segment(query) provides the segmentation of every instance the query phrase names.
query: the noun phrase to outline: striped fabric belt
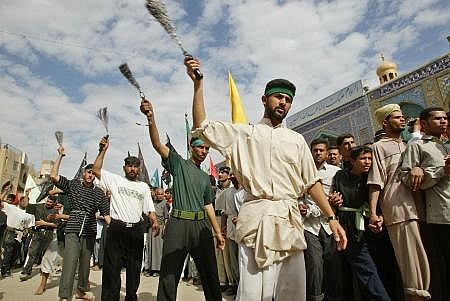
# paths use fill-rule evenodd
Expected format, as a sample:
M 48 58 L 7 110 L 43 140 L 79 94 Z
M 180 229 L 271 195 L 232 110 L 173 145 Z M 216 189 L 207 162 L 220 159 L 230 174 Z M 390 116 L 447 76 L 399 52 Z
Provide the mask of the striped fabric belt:
M 177 209 L 173 208 L 175 209 L 172 209 L 171 216 L 176 218 L 188 220 L 203 220 L 205 217 L 205 212 L 203 211 L 186 211 Z
M 354 212 L 355 214 L 355 225 L 357 230 L 364 231 L 365 229 L 364 221 L 364 217 L 366 217 L 369 215 L 369 211 L 368 204 L 364 204 L 359 208 L 354 208 L 346 207 L 342 206 L 338 208 L 339 211 L 346 212 Z

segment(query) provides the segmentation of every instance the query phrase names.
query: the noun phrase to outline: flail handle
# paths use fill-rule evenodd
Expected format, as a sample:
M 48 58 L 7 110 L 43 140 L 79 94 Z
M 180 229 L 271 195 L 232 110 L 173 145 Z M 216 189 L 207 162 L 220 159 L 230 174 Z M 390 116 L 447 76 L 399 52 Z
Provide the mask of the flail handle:
M 197 69 L 193 71 L 195 76 L 196 80 L 201 80 L 203 77 L 203 73 L 198 69 Z M 185 59 L 188 60 L 192 60 L 193 58 L 193 56 L 187 53 L 185 55 Z
M 100 143 L 99 144 L 99 151 L 100 153 L 103 149 L 105 145 L 106 144 Z M 102 138 L 105 138 L 107 141 L 109 138 L 109 134 L 106 135 Z

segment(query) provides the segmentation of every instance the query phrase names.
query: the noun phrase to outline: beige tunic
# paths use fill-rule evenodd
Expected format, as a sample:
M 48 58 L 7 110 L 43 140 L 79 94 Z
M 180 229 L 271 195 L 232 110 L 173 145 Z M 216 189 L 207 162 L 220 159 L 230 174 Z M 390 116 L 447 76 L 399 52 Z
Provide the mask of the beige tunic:
M 398 166 L 403 152 L 406 148 L 405 143 L 400 140 L 389 138 L 385 138 L 373 144 L 373 164 L 368 176 L 368 184 L 374 184 L 380 186 L 382 191 L 379 198 L 379 202 L 386 225 L 391 225 L 396 223 L 419 218 L 418 207 L 420 212 L 424 211 L 420 209 L 420 205 L 415 202 L 410 188 L 401 182 Z
M 312 156 L 303 136 L 287 128 L 283 125 L 272 127 L 269 119 L 264 119 L 257 125 L 233 124 L 206 120 L 201 124 L 201 128 L 196 130 L 212 147 L 219 150 L 227 159 L 231 159 L 233 169 L 237 178 L 247 192 L 247 198 L 240 210 L 237 226 L 236 241 L 255 249 L 255 257 L 259 268 L 265 268 L 275 262 L 280 261 L 306 248 L 301 219 L 296 200 L 319 179 L 316 175 L 317 171 Z

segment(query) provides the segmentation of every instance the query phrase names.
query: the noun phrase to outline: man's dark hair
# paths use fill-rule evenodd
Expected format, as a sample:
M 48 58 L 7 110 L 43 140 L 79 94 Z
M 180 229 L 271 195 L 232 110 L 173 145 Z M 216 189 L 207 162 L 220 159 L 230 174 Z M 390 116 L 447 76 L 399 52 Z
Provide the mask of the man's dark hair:
M 316 138 L 318 139 L 314 139 L 310 144 L 310 148 L 312 149 L 315 145 L 321 144 L 324 144 L 327 150 L 328 150 L 329 146 L 329 143 L 327 139 L 320 138 Z
M 124 160 L 125 165 L 128 166 L 126 165 L 131 165 L 140 166 L 140 159 L 134 156 L 129 156 L 124 159 Z
M 420 115 L 419 116 L 420 120 L 426 120 L 430 117 L 431 113 L 431 112 L 442 111 L 446 111 L 441 107 L 430 107 L 421 111 Z
M 344 140 L 345 139 L 349 138 L 353 138 L 354 140 L 354 135 L 353 135 L 349 133 L 345 133 L 347 134 L 343 134 L 337 137 L 336 142 L 337 146 L 341 146 Z
M 231 168 L 227 166 L 223 166 L 219 168 L 219 172 L 224 172 L 228 174 L 230 174 L 231 170 Z
M 362 146 L 358 146 L 352 149 L 350 153 L 350 157 L 354 160 L 356 160 L 359 155 L 367 153 L 372 153 L 372 149 L 370 147 L 363 145 Z
M 55 201 L 59 200 L 58 199 L 58 196 L 56 195 L 48 195 L 48 199 Z
M 337 145 L 330 145 L 328 148 L 328 150 L 337 149 L 339 152 L 339 149 Z
M 93 169 L 93 164 L 91 163 L 89 164 L 88 164 L 84 167 L 84 171 L 91 170 Z
M 374 142 L 377 142 L 381 139 L 386 135 L 386 131 L 384 129 L 380 129 L 375 132 L 374 138 Z
M 9 193 L 6 197 L 7 200 L 12 200 L 10 201 L 14 200 L 16 195 L 13 193 Z

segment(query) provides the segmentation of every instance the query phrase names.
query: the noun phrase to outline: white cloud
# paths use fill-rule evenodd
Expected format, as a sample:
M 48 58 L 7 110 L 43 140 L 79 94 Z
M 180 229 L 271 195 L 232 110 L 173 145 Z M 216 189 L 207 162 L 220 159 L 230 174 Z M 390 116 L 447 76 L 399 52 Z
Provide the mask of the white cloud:
M 105 167 L 119 173 L 126 151 L 137 152 L 136 142 L 141 142 L 150 172 L 159 165 L 159 158 L 151 148 L 145 128 L 134 124 L 145 120 L 138 110 L 139 98 L 136 92 L 118 72 L 117 67 L 122 62 L 128 63 L 145 93 L 154 103 L 157 121 L 163 138 L 168 131 L 174 145 L 181 153 L 185 153 L 184 113 L 191 111 L 192 87 L 183 67 L 181 54 L 176 44 L 147 12 L 141 0 L 127 1 L 115 0 L 70 2 L 42 0 L 38 1 L 8 0 L 0 2 L 0 102 L 3 108 L 0 114 L 0 135 L 3 142 L 10 143 L 27 152 L 31 160 L 37 165 L 41 159 L 50 159 L 56 156 L 56 142 L 53 136 L 55 130 L 64 130 L 67 155 L 61 171 L 70 176 L 78 166 L 84 151 L 88 151 L 90 162 L 95 158 L 99 138 L 106 133 L 95 116 L 98 107 L 107 106 L 110 112 L 111 149 L 105 161 Z M 361 78 L 371 85 L 376 84 L 375 71 L 379 52 L 384 52 L 387 58 L 395 60 L 397 55 L 425 43 L 434 44 L 427 39 L 426 29 L 445 31 L 449 17 L 444 8 L 449 6 L 444 0 L 406 1 L 293 1 L 245 0 L 192 2 L 191 1 L 168 1 L 168 11 L 186 48 L 200 58 L 205 76 L 205 94 L 208 116 L 215 119 L 230 119 L 226 72 L 231 70 L 238 86 L 249 120 L 258 121 L 263 110 L 260 98 L 266 82 L 275 77 L 286 77 L 297 85 L 298 91 L 293 111 L 303 108 L 352 82 Z M 58 86 L 62 71 L 81 79 L 81 85 Z M 201 11 L 192 12 L 190 7 L 201 7 Z M 219 28 L 222 34 L 215 32 Z

